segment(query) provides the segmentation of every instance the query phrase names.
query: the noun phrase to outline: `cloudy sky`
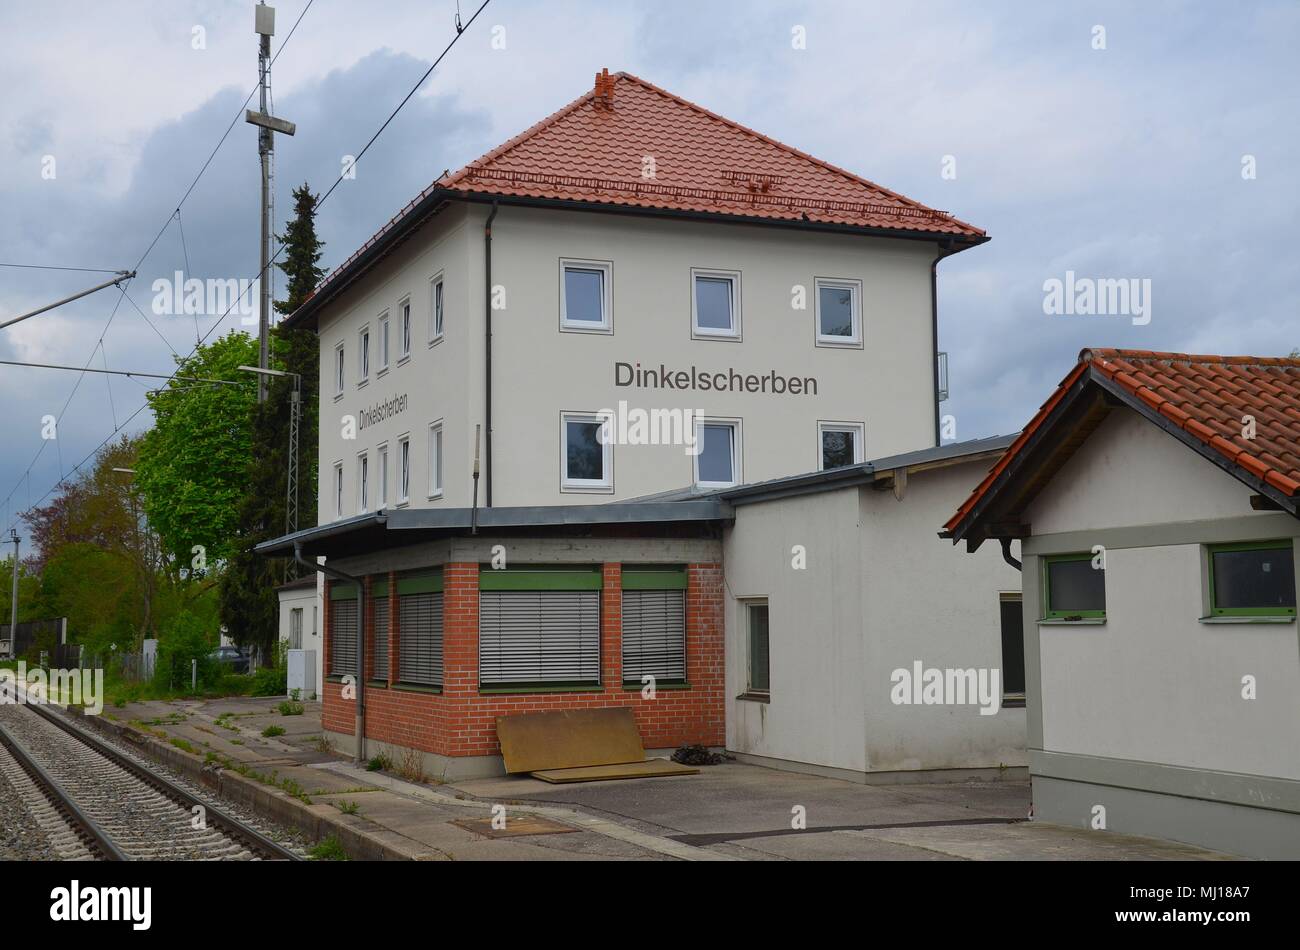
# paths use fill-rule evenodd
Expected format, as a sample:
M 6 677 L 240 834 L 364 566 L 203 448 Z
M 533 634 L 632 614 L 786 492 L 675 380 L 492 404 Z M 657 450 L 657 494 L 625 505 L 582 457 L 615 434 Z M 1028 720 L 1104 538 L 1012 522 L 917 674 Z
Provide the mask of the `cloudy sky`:
M 445 168 L 455 169 L 584 92 L 601 66 L 636 74 L 751 127 L 989 230 L 993 242 L 944 262 L 940 269 L 941 346 L 951 353 L 951 412 L 961 439 L 1018 430 L 1086 345 L 1281 356 L 1300 345 L 1300 270 L 1293 233 L 1300 209 L 1300 85 L 1293 59 L 1300 42 L 1300 3 L 1023 2 L 607 2 L 494 0 L 320 212 L 326 265 L 335 266 Z M 127 300 L 111 289 L 0 332 L 0 359 L 167 372 L 196 342 L 194 317 L 152 315 L 150 283 L 181 268 L 203 278 L 256 274 L 258 170 L 254 129 L 238 121 L 172 222 L 173 211 L 257 80 L 251 0 L 0 0 L 0 262 L 126 270 L 144 258 Z M 277 222 L 282 226 L 295 182 L 324 191 L 454 35 L 455 0 L 313 1 L 274 67 L 275 112 L 298 123 L 298 135 L 277 141 Z M 0 365 L 0 514 L 6 527 L 144 404 L 145 385 L 132 380 Z M 1151 321 L 1138 327 L 1126 316 L 1045 316 L 1042 283 L 1069 270 L 1081 276 L 1151 280 Z M 0 321 L 98 282 L 99 274 L 0 268 Z M 282 43 L 307 0 L 280 0 L 274 49 Z M 42 440 L 42 417 L 58 416 L 57 440 Z M 806 33 L 806 49 L 791 48 L 796 26 Z M 463 0 L 460 16 L 468 20 L 478 0 Z M 148 424 L 147 411 L 126 425 L 132 431 Z

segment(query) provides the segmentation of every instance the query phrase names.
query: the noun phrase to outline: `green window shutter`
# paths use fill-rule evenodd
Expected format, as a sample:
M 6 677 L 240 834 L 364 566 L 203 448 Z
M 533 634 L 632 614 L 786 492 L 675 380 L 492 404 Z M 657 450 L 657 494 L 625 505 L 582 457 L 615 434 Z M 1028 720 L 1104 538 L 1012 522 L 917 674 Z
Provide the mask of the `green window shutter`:
M 641 682 L 643 676 L 650 675 L 658 681 L 683 681 L 686 677 L 685 646 L 685 589 L 625 589 L 622 595 L 622 677 L 625 682 Z
M 602 587 L 602 573 L 600 567 L 565 567 L 551 568 L 542 566 L 505 570 L 493 570 L 488 564 L 480 568 L 479 583 L 481 591 L 600 591 Z
M 600 632 L 601 593 L 599 589 L 485 589 L 480 593 L 479 614 L 479 681 L 481 687 L 515 685 L 570 684 L 599 685 L 601 680 Z
M 354 597 L 350 599 L 332 599 L 330 614 L 330 675 L 357 675 L 357 622 L 358 616 L 357 601 Z
M 687 586 L 687 574 L 685 566 L 651 566 L 631 568 L 624 568 L 622 572 L 622 589 L 627 590 L 685 590 Z
M 436 572 L 402 576 L 398 578 L 397 591 L 399 595 L 440 592 L 443 590 L 443 576 L 441 571 Z
M 357 589 L 355 584 L 347 582 L 335 581 L 331 586 L 330 597 L 331 601 L 342 601 L 351 600 L 355 601 L 357 598 Z
M 389 676 L 389 644 L 388 635 L 390 603 L 386 590 L 382 596 L 375 595 L 372 588 L 373 602 L 373 628 L 367 634 L 374 668 L 374 678 L 381 680 L 387 680 Z

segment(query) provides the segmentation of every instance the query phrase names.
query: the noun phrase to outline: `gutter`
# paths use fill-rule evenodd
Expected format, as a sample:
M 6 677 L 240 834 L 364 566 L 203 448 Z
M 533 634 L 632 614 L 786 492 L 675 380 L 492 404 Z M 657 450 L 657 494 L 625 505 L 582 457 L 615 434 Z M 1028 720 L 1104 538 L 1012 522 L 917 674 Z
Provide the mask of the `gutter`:
M 484 228 L 485 282 L 485 508 L 492 508 L 493 467 L 492 436 L 492 339 L 493 335 L 492 310 L 492 225 L 499 209 L 498 201 L 493 201 L 491 211 L 487 217 Z
M 319 572 L 337 580 L 355 584 L 358 592 L 357 651 L 357 664 L 355 712 L 355 734 L 356 740 L 354 762 L 359 768 L 365 761 L 364 705 L 365 627 L 365 589 L 362 580 L 339 570 L 304 558 L 302 554 L 302 541 L 294 541 L 294 558 L 297 563 L 315 572 Z M 321 631 L 325 636 L 328 631 Z

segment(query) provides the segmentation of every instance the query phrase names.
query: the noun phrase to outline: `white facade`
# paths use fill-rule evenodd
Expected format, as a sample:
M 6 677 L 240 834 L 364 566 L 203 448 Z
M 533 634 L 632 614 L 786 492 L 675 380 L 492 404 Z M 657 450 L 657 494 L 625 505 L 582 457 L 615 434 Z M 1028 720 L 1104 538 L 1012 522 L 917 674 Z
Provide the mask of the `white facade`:
M 1025 620 L 1032 664 L 1030 704 L 1040 709 L 1030 724 L 1030 751 L 1037 813 L 1050 821 L 1095 828 L 1097 806 L 1105 809 L 1106 829 L 1170 837 L 1247 855 L 1300 857 L 1300 641 L 1295 620 L 1209 617 L 1208 545 L 1278 540 L 1294 548 L 1300 525 L 1290 514 L 1253 510 L 1250 489 L 1128 409 L 1113 411 L 1025 511 L 1034 536 L 1025 542 Z M 1093 549 L 1105 548 L 1105 623 L 1043 623 L 1043 557 Z
M 856 461 L 933 445 L 935 409 L 930 273 L 933 243 L 745 225 L 502 206 L 492 226 L 493 336 L 493 506 L 579 504 L 628 499 L 705 481 L 682 444 L 614 444 L 598 483 L 566 479 L 561 451 L 566 413 L 585 418 L 606 410 L 687 410 L 735 427 L 733 482 L 751 482 L 820 468 L 820 426 L 853 431 Z M 452 203 L 321 314 L 320 523 L 387 505 L 469 507 L 476 427 L 485 425 L 485 206 Z M 565 263 L 600 274 L 606 294 L 602 325 L 576 328 L 560 312 Z M 705 335 L 695 326 L 695 276 L 730 275 L 736 336 Z M 821 284 L 846 291 L 854 300 L 856 341 L 831 346 L 816 332 Z M 694 379 L 685 389 L 626 384 L 640 370 L 667 370 L 674 383 Z M 410 355 L 403 347 L 403 310 L 410 303 Z M 405 494 L 402 489 L 403 452 L 409 452 Z M 344 372 L 341 390 L 336 387 L 339 348 Z M 486 442 L 479 444 L 486 479 Z M 434 314 L 441 299 L 441 334 Z M 387 364 L 382 326 L 387 319 Z
M 983 458 L 911 474 L 901 497 L 870 484 L 736 506 L 736 524 L 725 535 L 723 560 L 727 583 L 728 749 L 759 760 L 869 781 L 909 781 L 1012 769 L 1024 775 L 1026 722 L 1024 705 L 998 708 L 993 715 L 981 714 L 978 704 L 895 704 L 893 672 L 921 663 L 924 669 L 999 670 L 1004 666 L 999 612 L 1001 596 L 1019 597 L 1020 575 L 993 546 L 972 555 L 934 537 L 936 529 L 990 464 Z M 770 697 L 747 697 L 748 651 L 745 610 L 754 601 L 766 601 L 769 615 Z M 802 552 L 807 568 L 797 567 Z
M 289 649 L 300 649 L 314 651 L 316 669 L 315 680 L 318 689 L 323 680 L 323 639 L 320 621 L 321 615 L 318 582 L 311 585 L 278 590 L 279 608 L 279 641 Z

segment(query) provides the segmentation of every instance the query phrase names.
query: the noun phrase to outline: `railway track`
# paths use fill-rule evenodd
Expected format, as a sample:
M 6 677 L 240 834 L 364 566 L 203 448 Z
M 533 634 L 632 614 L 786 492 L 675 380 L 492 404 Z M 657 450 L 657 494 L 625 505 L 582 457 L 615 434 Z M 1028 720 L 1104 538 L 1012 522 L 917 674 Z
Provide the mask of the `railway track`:
M 69 860 L 301 860 L 301 856 L 100 738 L 90 734 L 61 715 L 39 704 L 0 705 L 0 772 L 17 791 L 59 855 Z

